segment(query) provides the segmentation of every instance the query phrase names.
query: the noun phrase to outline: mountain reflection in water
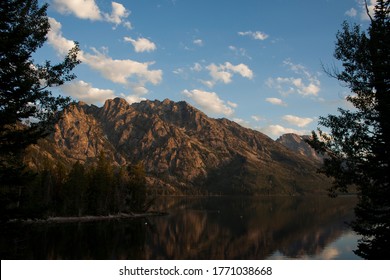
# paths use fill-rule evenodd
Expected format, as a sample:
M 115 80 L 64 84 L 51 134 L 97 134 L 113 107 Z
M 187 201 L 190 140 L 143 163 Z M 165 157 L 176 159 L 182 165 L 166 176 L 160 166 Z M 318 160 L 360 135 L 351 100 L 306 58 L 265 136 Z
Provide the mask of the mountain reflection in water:
M 339 197 L 335 199 L 324 197 L 254 197 L 162 197 L 156 203 L 155 210 L 170 212 L 167 216 L 144 219 L 131 219 L 93 222 L 54 224 L 36 224 L 10 225 L 1 230 L 0 249 L 2 259 L 270 259 L 283 259 L 287 258 L 300 259 L 353 259 L 357 258 L 352 251 L 356 246 L 357 237 L 345 224 L 353 219 L 353 209 L 357 200 L 353 197 Z

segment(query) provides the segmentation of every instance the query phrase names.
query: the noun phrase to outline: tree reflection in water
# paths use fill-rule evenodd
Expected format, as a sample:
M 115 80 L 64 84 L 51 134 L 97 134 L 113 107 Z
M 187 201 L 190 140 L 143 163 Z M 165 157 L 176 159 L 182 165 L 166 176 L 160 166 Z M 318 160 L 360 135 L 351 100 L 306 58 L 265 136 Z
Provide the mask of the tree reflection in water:
M 202 197 L 194 198 L 185 197 L 181 198 L 163 198 L 155 204 L 162 210 L 170 212 L 168 216 L 145 219 L 59 224 L 29 224 L 8 226 L 2 230 L 0 244 L 2 259 L 210 259 L 256 259 L 279 258 L 340 258 L 338 250 L 326 247 L 351 234 L 346 223 L 353 219 L 353 208 L 357 200 L 352 197 L 340 197 L 336 199 L 330 199 L 326 197 L 269 197 L 259 198 L 237 197 Z M 344 258 L 354 258 L 351 247 L 351 253 L 340 257 Z

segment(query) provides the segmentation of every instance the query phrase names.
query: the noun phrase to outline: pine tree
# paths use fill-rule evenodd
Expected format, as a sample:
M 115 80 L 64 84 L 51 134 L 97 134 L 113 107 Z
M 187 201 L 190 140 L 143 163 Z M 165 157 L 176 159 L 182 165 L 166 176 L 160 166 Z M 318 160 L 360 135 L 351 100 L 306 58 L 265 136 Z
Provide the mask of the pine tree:
M 90 206 L 89 205 L 89 210 L 91 214 L 98 215 L 106 215 L 111 213 L 110 205 L 111 197 L 113 194 L 114 172 L 113 166 L 111 164 L 104 153 L 105 152 L 101 152 L 99 156 L 97 161 L 96 166 L 92 171 L 88 193 Z
M 71 49 L 63 61 L 54 65 L 48 60 L 41 65 L 34 62 L 33 55 L 45 43 L 50 26 L 46 12 L 48 8 L 47 4 L 40 7 L 37 0 L 2 0 L 0 4 L 0 130 L 0 184 L 1 202 L 5 202 L 9 199 L 2 195 L 11 191 L 4 188 L 11 188 L 15 191 L 20 193 L 21 187 L 31 180 L 31 174 L 26 173 L 22 161 L 23 153 L 26 147 L 49 133 L 49 129 L 55 119 L 57 111 L 65 106 L 70 102 L 69 98 L 52 96 L 50 88 L 62 84 L 75 78 L 74 74 L 71 73 L 75 66 L 80 62 L 77 57 L 78 45 Z
M 335 195 L 339 192 L 347 192 L 350 186 L 357 186 L 360 201 L 355 209 L 356 219 L 352 224 L 353 229 L 363 237 L 359 242 L 357 254 L 365 258 L 390 258 L 390 252 L 390 149 L 390 24 L 389 19 L 390 1 L 378 0 L 375 9 L 375 13 L 372 17 L 368 12 L 371 22 L 368 32 L 362 31 L 359 25 L 351 26 L 344 21 L 342 30 L 338 32 L 335 51 L 335 58 L 341 61 L 343 67 L 342 71 L 335 70 L 330 74 L 346 85 L 353 93 L 346 98 L 354 106 L 354 110 L 339 109 L 339 115 L 330 115 L 320 118 L 319 125 L 328 128 L 330 132 L 326 133 L 319 129 L 318 134 L 313 132 L 313 139 L 309 142 L 317 151 L 327 154 L 321 172 L 334 179 L 331 195 Z
M 128 175 L 129 178 L 127 192 L 127 196 L 126 194 L 127 199 L 126 203 L 130 211 L 140 212 L 144 212 L 146 207 L 146 176 L 144 166 L 140 163 L 138 163 L 133 165 L 132 164 L 127 167 Z
M 0 129 L 0 183 L 7 182 L 10 177 L 3 173 L 5 169 L 8 173 L 14 166 L 15 173 L 19 172 L 20 155 L 28 145 L 34 143 L 40 138 L 47 134 L 49 125 L 54 119 L 55 114 L 59 108 L 66 106 L 69 102 L 70 98 L 56 97 L 52 95 L 50 88 L 62 84 L 75 78 L 71 71 L 80 62 L 77 58 L 78 48 L 77 43 L 62 62 L 54 65 L 48 60 L 43 65 L 35 64 L 32 56 L 45 43 L 50 26 L 46 12 L 48 5 L 38 6 L 38 0 L 8 0 L 0 2 Z M 27 122 L 33 119 L 28 125 Z
M 72 167 L 67 177 L 66 182 L 64 186 L 64 196 L 62 213 L 67 216 L 80 216 L 85 213 L 86 208 L 85 201 L 86 197 L 86 192 L 88 185 L 88 178 L 84 166 L 78 160 Z

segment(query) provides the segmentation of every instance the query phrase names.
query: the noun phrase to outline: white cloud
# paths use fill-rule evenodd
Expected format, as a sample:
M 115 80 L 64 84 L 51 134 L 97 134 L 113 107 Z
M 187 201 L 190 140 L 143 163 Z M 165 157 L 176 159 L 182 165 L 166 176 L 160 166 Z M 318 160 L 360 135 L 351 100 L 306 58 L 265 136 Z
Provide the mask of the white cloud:
M 92 53 L 88 53 L 80 50 L 79 59 L 93 69 L 99 72 L 104 77 L 112 82 L 126 85 L 137 88 L 138 87 L 143 87 L 147 82 L 156 85 L 162 81 L 162 70 L 150 70 L 149 67 L 155 63 L 153 62 L 139 62 L 128 59 L 113 59 L 106 54 L 92 48 Z M 48 34 L 48 41 L 60 55 L 64 55 L 68 52 L 70 48 L 74 46 L 74 42 L 67 39 L 62 35 L 61 28 L 61 24 L 54 19 L 49 18 L 51 28 Z
M 200 63 L 195 62 L 193 67 L 191 67 L 191 70 L 196 72 L 200 72 L 203 68 Z
M 252 115 L 251 117 L 254 121 L 259 122 L 263 120 L 264 119 L 260 116 Z
M 220 81 L 226 84 L 231 82 L 232 74 L 229 72 L 222 70 L 224 68 L 218 66 L 214 64 L 210 64 L 210 65 L 206 67 L 210 72 L 210 75 L 213 79 L 216 82 Z
M 110 22 L 115 24 L 118 25 L 124 22 L 126 27 L 131 28 L 131 24 L 127 21 L 123 21 L 130 15 L 130 12 L 121 4 L 116 2 L 112 2 L 112 13 L 110 14 L 104 14 L 104 17 L 107 22 Z
M 344 13 L 346 14 L 346 15 L 350 17 L 356 17 L 357 15 L 357 10 L 353 8 L 352 8 Z
M 206 80 L 200 80 L 201 83 L 210 88 L 212 88 L 215 84 L 215 82 L 214 81 Z
M 234 113 L 234 109 L 223 101 L 219 97 L 215 92 L 209 92 L 196 89 L 190 91 L 185 89 L 182 93 L 186 96 L 192 100 L 203 110 L 208 113 L 215 114 L 219 115 L 220 114 L 228 116 L 232 115 Z
M 232 65 L 230 62 L 226 62 L 224 66 L 224 68 L 233 72 L 239 74 L 243 77 L 248 79 L 252 79 L 253 77 L 253 73 L 251 69 L 246 65 L 241 63 L 241 64 L 236 65 Z
M 308 134 L 307 133 L 307 131 L 303 130 L 296 130 L 291 128 L 287 128 L 280 125 L 271 125 L 264 127 L 260 128 L 256 128 L 260 131 L 271 137 L 275 138 L 287 133 L 294 133 L 300 135 Z
M 126 99 L 126 100 L 129 104 L 141 102 L 142 101 L 147 99 L 141 97 L 137 95 L 130 95 L 126 96 L 122 95 L 122 97 Z
M 144 95 L 148 93 L 149 92 L 148 89 L 141 85 L 137 85 L 139 86 L 133 86 L 133 93 L 138 96 L 140 95 Z
M 270 36 L 265 33 L 260 31 L 251 32 L 253 31 L 246 31 L 244 32 L 239 32 L 237 33 L 241 36 L 247 36 L 251 37 L 256 40 L 265 40 Z
M 302 75 L 311 82 L 320 84 L 320 83 L 316 75 L 314 75 L 308 71 L 306 67 L 301 64 L 296 64 L 292 63 L 290 59 L 288 59 L 282 62 L 287 66 L 291 69 L 290 70 L 299 75 Z
M 368 9 L 370 15 L 373 17 L 375 13 L 375 10 L 376 0 L 369 0 L 367 4 L 367 8 L 365 6 L 366 4 L 364 0 L 361 0 L 360 3 L 359 2 L 361 8 L 360 17 L 363 20 L 370 20 L 369 16 L 367 14 L 367 9 Z
M 202 39 L 197 39 L 193 41 L 194 44 L 198 46 L 203 46 L 203 44 L 204 44 Z
M 73 13 L 77 17 L 82 19 L 97 20 L 102 20 L 102 16 L 99 8 L 95 2 L 95 0 L 54 0 L 54 6 L 59 13 L 65 14 L 69 14 Z
M 172 71 L 175 75 L 177 75 L 183 79 L 186 80 L 190 79 L 189 78 L 189 74 L 186 68 L 180 67 L 181 68 L 177 68 Z
M 316 83 L 311 82 L 310 84 L 306 86 L 302 84 L 302 86 L 298 91 L 300 94 L 305 95 L 312 95 L 317 96 L 319 91 L 320 91 L 319 83 L 320 82 Z
M 148 89 L 141 85 L 136 85 L 132 87 L 132 93 L 128 95 L 121 93 L 121 97 L 125 98 L 129 104 L 141 102 L 142 101 L 147 99 L 141 96 L 148 94 L 147 93 L 149 92 Z
M 247 53 L 246 49 L 242 48 L 238 48 L 234 46 L 230 45 L 229 47 L 228 45 L 229 50 L 230 50 L 234 52 L 236 56 L 240 56 L 248 58 L 248 59 L 252 59 L 252 57 L 250 57 Z
M 67 95 L 69 95 L 81 101 L 83 101 L 89 104 L 103 103 L 105 100 L 114 98 L 115 94 L 113 90 L 107 89 L 101 89 L 93 87 L 92 84 L 79 80 L 81 81 L 72 81 L 74 82 L 64 84 L 59 88 Z
M 129 21 L 125 21 L 124 23 L 123 21 L 123 26 L 127 28 L 128 29 L 132 29 L 133 28 L 131 22 Z
M 149 66 L 153 64 L 153 62 L 147 62 L 143 63 L 135 61 L 128 59 L 122 60 L 114 59 L 100 52 L 93 48 L 94 53 L 84 53 L 84 62 L 89 65 L 92 69 L 96 70 L 101 73 L 103 77 L 115 83 L 126 84 L 130 84 L 133 77 L 137 77 L 139 81 L 143 84 L 147 82 L 151 83 L 155 85 L 161 82 L 162 78 L 162 70 L 149 70 Z
M 238 106 L 238 104 L 230 101 L 227 101 L 227 103 L 230 107 L 235 108 L 239 107 Z
M 321 90 L 320 86 L 321 84 L 317 76 L 310 73 L 303 65 L 299 64 L 294 64 L 289 60 L 285 60 L 283 63 L 293 72 L 301 77 L 285 77 L 269 78 L 265 83 L 271 88 L 275 88 L 280 94 L 285 95 L 293 93 L 297 93 L 303 96 L 317 96 L 320 90 Z
M 315 80 L 311 80 L 310 79 L 309 84 L 305 84 L 302 80 L 301 78 L 291 78 L 287 81 L 293 84 L 296 88 L 299 94 L 306 96 L 308 95 L 312 95 L 316 96 L 320 90 L 319 86 L 320 82 Z
M 233 118 L 232 120 L 237 123 L 244 127 L 249 128 L 251 128 L 251 126 L 249 122 L 243 119 L 239 118 Z
M 73 14 L 77 17 L 81 19 L 86 19 L 94 21 L 104 21 L 112 23 L 116 25 L 122 24 L 126 27 L 130 29 L 131 27 L 131 22 L 124 20 L 131 14 L 122 4 L 115 2 L 111 2 L 112 10 L 111 14 L 102 12 L 94 0 L 54 0 L 53 4 L 55 9 L 59 12 L 63 14 Z
M 124 37 L 125 42 L 129 42 L 133 45 L 136 52 L 150 52 L 156 50 L 156 45 L 152 42 L 149 40 L 145 38 L 138 38 L 137 40 L 133 39 L 130 37 Z
M 270 103 L 274 105 L 285 106 L 287 106 L 287 104 L 282 100 L 278 98 L 266 98 L 265 100 Z
M 295 125 L 299 127 L 304 127 L 311 123 L 314 120 L 311 118 L 303 118 L 296 116 L 290 115 L 286 115 L 281 118 L 291 124 Z
M 225 84 L 229 84 L 232 80 L 233 74 L 238 74 L 245 78 L 250 79 L 254 78 L 253 77 L 253 73 L 252 71 L 247 65 L 243 64 L 234 65 L 229 62 L 225 62 L 225 64 L 218 65 L 214 64 L 214 63 L 207 66 L 206 69 L 209 70 L 209 73 L 212 78 L 212 81 L 203 81 L 203 83 L 211 87 L 215 85 L 216 82 L 221 82 Z
M 67 54 L 69 50 L 75 46 L 75 45 L 74 41 L 69 40 L 64 37 L 63 37 L 61 29 L 62 28 L 61 23 L 60 23 L 53 18 L 50 17 L 48 18 L 50 26 L 50 29 L 47 35 L 48 41 L 49 44 L 53 46 L 53 48 L 57 51 L 59 55 L 63 56 Z
M 93 87 L 92 84 L 91 84 L 81 80 L 77 81 L 73 81 L 65 84 L 60 87 L 61 91 L 70 96 L 86 103 L 91 104 L 104 103 L 104 101 L 108 99 L 112 99 L 118 96 L 113 90 L 109 89 L 101 89 Z M 127 95 L 121 93 L 120 96 L 126 99 L 130 104 L 135 102 L 139 102 L 146 99 L 141 96 L 149 92 L 146 88 L 139 86 L 141 87 L 133 87 L 133 94 Z
M 286 86 L 284 85 L 290 83 L 290 78 L 286 78 L 278 77 L 276 78 L 268 78 L 266 82 L 266 85 L 270 88 L 276 89 L 280 94 L 284 96 L 295 92 L 295 90 L 293 87 L 289 86 Z
M 356 1 L 358 4 L 358 10 L 354 8 L 353 7 L 345 12 L 345 16 L 346 15 L 350 17 L 355 17 L 359 14 L 361 20 L 370 20 L 370 18 L 367 13 L 367 9 L 371 17 L 373 17 L 375 13 L 375 7 L 377 0 L 367 0 L 369 1 L 361 0 L 356 0 Z M 366 1 L 367 3 L 367 8 L 366 6 Z
M 185 72 L 184 68 L 176 68 L 178 69 L 174 69 L 172 72 L 175 74 L 179 75 L 183 75 Z

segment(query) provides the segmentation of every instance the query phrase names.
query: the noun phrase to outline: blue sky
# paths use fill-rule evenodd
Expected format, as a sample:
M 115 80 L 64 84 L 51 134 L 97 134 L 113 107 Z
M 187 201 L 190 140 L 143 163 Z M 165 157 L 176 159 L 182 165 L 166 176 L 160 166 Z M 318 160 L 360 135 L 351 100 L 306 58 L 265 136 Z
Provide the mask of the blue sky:
M 317 127 L 318 117 L 336 112 L 337 107 L 346 107 L 345 96 L 350 92 L 337 81 L 325 75 L 322 65 L 331 66 L 338 63 L 333 57 L 335 36 L 344 20 L 367 27 L 368 23 L 361 0 L 272 0 L 120 0 L 116 2 L 103 0 L 50 0 L 48 10 L 51 27 L 47 43 L 35 56 L 36 63 L 46 59 L 54 61 L 61 59 L 73 45 L 73 41 L 79 42 L 81 49 L 79 56 L 82 62 L 75 70 L 77 79 L 54 91 L 100 107 L 107 98 L 124 97 L 131 103 L 145 99 L 160 100 L 168 98 L 174 101 L 184 100 L 211 116 L 217 118 L 226 117 L 247 127 L 261 131 L 274 138 L 284 133 L 292 132 L 306 134 Z

